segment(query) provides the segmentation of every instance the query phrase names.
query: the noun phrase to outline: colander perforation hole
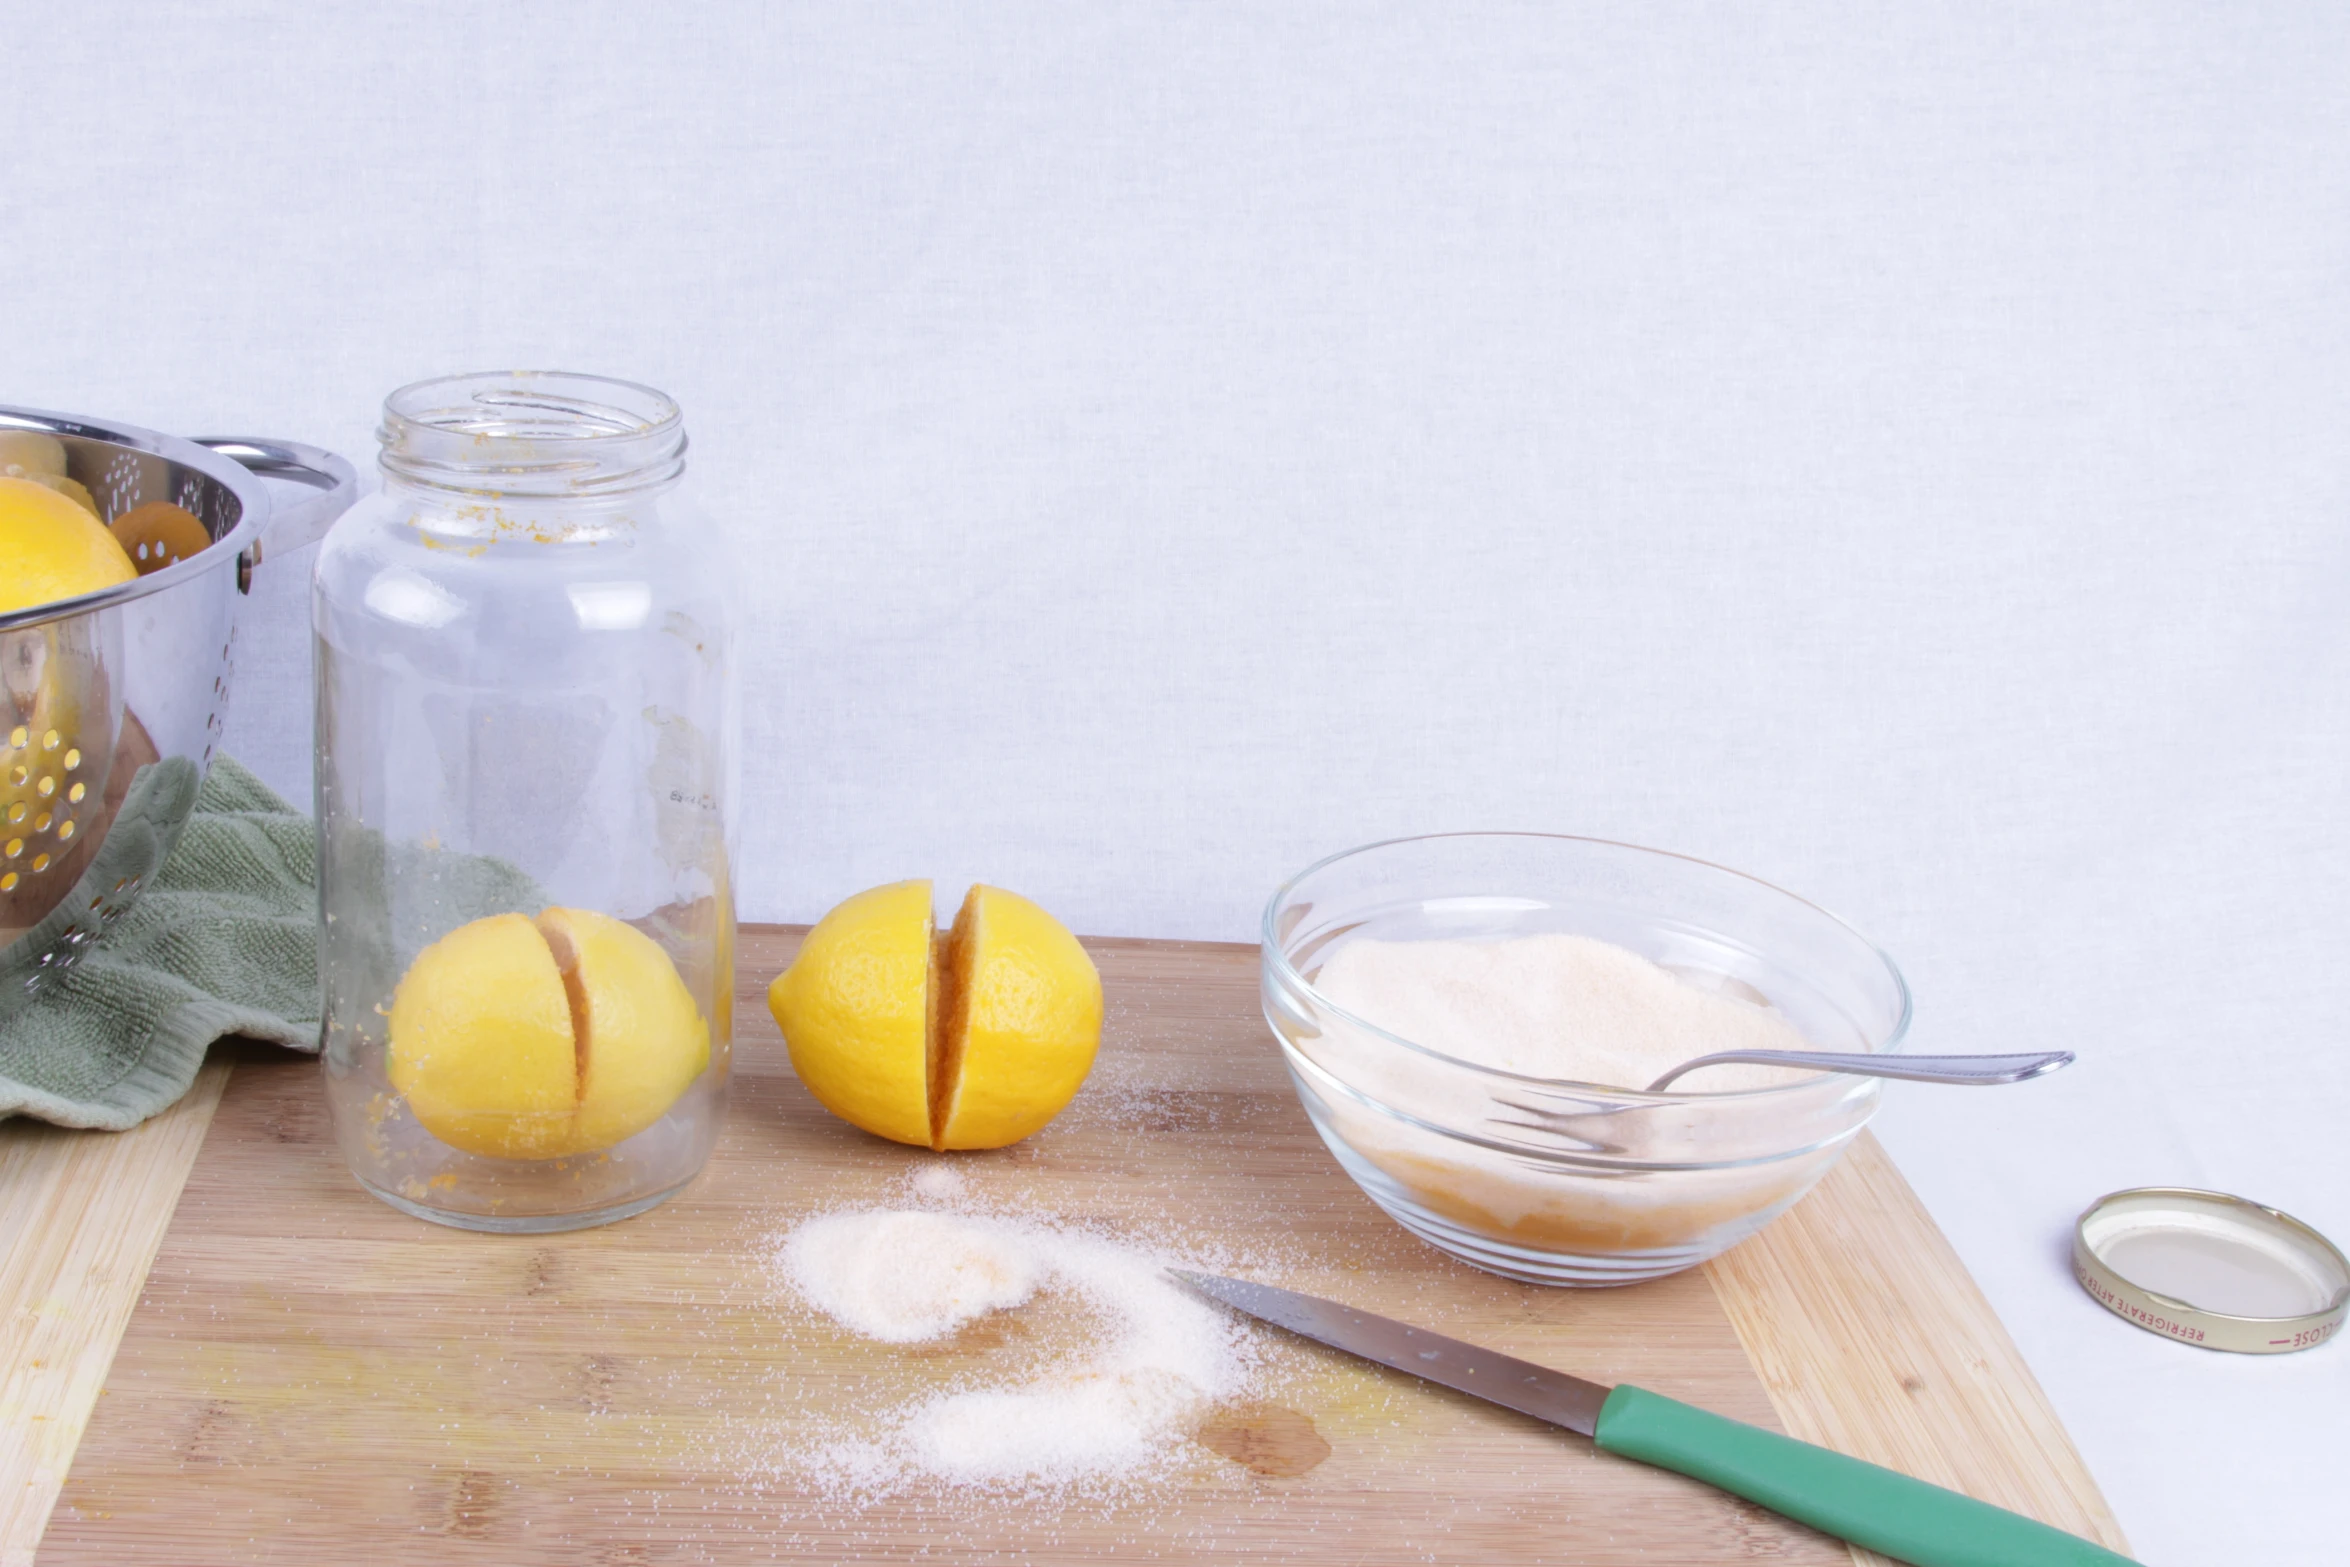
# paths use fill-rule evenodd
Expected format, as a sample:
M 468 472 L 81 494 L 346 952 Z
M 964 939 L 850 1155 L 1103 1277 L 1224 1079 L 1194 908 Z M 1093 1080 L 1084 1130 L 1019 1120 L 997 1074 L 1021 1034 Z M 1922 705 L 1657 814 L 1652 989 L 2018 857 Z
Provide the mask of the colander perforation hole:
M 130 452 L 117 452 L 109 459 L 101 477 L 100 489 L 104 492 L 109 520 L 129 509 L 140 485 L 139 458 Z

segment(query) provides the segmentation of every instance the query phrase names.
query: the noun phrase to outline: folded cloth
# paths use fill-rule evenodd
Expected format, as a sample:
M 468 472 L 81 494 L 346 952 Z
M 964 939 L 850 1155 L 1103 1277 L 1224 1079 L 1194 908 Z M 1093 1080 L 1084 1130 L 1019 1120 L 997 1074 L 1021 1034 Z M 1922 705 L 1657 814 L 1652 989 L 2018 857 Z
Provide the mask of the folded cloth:
M 48 978 L 0 1017 L 0 1116 L 23 1114 L 70 1127 L 127 1129 L 167 1108 L 187 1091 L 212 1040 L 235 1033 L 309 1053 L 320 1046 L 322 1008 L 317 963 L 317 834 L 311 817 L 288 806 L 239 763 L 221 755 L 189 802 L 184 780 L 158 766 L 147 790 L 134 786 L 99 853 L 152 858 L 153 824 L 184 813 L 186 822 L 165 864 L 147 880 L 132 906 L 64 972 Z M 448 855 L 470 873 L 455 879 L 472 914 L 539 907 L 537 887 L 518 871 L 497 861 Z M 29 953 L 43 946 L 38 928 L 0 960 L 0 985 L 20 986 Z

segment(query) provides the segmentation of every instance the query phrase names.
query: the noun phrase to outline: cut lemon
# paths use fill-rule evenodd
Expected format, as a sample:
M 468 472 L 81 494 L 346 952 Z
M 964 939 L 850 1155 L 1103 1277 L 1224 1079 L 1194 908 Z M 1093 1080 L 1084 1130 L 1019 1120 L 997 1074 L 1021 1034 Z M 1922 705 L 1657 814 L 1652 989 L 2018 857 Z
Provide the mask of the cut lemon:
M 420 953 L 397 988 L 390 1015 L 387 1073 L 419 1122 L 442 1141 L 470 1153 L 506 1159 L 541 1159 L 608 1148 L 656 1123 L 709 1062 L 709 1030 L 664 949 L 634 926 L 592 911 L 551 907 L 533 920 L 518 913 L 493 916 L 456 928 Z
M 811 930 L 792 966 L 769 987 L 769 1001 L 800 1079 L 827 1109 L 869 1133 L 940 1151 L 1002 1147 L 1038 1131 L 1066 1106 L 1088 1074 L 1099 1044 L 1103 997 L 1097 970 L 1074 936 L 1040 906 L 997 887 L 973 886 L 948 934 L 936 932 L 928 880 L 876 887 L 842 902 Z

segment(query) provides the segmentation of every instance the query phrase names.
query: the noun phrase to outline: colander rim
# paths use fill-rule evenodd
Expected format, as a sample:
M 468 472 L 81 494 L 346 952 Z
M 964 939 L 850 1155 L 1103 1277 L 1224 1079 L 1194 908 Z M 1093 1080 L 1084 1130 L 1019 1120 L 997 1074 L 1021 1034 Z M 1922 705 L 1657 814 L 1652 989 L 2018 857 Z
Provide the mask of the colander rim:
M 234 494 L 240 507 L 237 522 L 209 547 L 162 570 L 96 592 L 0 613 L 0 632 L 13 631 L 128 603 L 227 567 L 253 544 L 273 504 L 264 482 L 244 466 L 192 440 L 112 420 L 12 405 L 0 405 L 0 430 L 25 430 L 97 440 L 172 461 L 206 474 Z

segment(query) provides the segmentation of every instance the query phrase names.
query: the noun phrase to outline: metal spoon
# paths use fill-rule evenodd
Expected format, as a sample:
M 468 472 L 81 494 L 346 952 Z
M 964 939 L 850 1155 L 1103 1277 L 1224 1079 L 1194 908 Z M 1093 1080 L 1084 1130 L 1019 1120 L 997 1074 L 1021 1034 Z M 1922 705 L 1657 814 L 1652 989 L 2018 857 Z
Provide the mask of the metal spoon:
M 1844 1074 L 1962 1085 L 1992 1085 L 2014 1083 L 2045 1075 L 2074 1062 L 2074 1053 L 2062 1050 L 2016 1054 L 1947 1055 L 1879 1055 L 1856 1053 L 1750 1050 L 1715 1053 L 1681 1063 L 1648 1085 L 1647 1092 L 1663 1092 L 1674 1080 L 1703 1067 L 1722 1064 L 1782 1065 Z

